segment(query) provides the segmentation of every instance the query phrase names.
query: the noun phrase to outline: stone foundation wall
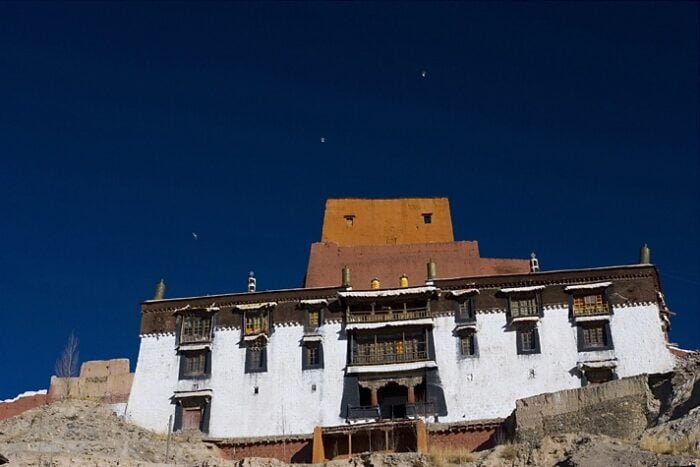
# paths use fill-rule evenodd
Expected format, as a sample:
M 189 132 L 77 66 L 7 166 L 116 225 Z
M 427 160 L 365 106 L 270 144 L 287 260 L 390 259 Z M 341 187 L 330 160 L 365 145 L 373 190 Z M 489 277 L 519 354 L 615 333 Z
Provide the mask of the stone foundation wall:
M 48 396 L 48 402 L 65 398 L 74 398 L 98 400 L 108 403 L 116 403 L 127 402 L 131 388 L 134 374 L 129 372 L 129 359 L 114 359 L 103 361 L 91 361 L 83 363 L 80 370 L 80 376 L 63 378 L 52 375 Z
M 473 451 L 488 449 L 494 446 L 497 428 L 480 428 L 466 431 L 459 431 L 429 432 L 428 439 L 428 451 L 432 452 L 441 450 L 460 449 L 464 448 Z
M 312 455 L 312 439 L 302 440 L 294 440 L 263 442 L 237 443 L 235 444 L 218 444 L 221 456 L 225 459 L 230 460 L 238 460 L 250 457 L 275 458 L 288 463 L 311 463 Z
M 26 411 L 47 403 L 47 395 L 45 391 L 42 393 L 34 393 L 25 396 L 19 395 L 16 399 L 0 402 L 0 421 L 20 414 Z
M 516 425 L 516 435 L 520 441 L 535 441 L 546 435 L 573 432 L 582 432 L 605 435 L 629 439 L 639 435 L 647 428 L 647 417 L 654 402 L 648 387 L 647 375 L 641 375 L 613 381 L 603 384 L 539 395 L 516 401 L 515 421 Z

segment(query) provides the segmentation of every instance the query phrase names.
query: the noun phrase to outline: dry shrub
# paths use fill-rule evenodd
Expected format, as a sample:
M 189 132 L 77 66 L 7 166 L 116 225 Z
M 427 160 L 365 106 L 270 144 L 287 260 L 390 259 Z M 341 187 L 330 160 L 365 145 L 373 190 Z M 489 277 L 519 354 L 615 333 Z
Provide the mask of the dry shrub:
M 499 456 L 503 459 L 509 460 L 513 460 L 516 458 L 517 454 L 517 450 L 513 444 L 508 443 L 508 444 L 503 445 L 499 453 Z
M 640 447 L 645 450 L 662 454 L 671 454 L 675 455 L 687 453 L 695 454 L 695 447 L 698 440 L 687 437 L 682 437 L 676 440 L 671 440 L 665 436 L 644 436 L 640 442 Z
M 471 462 L 474 460 L 474 456 L 471 451 L 465 448 L 457 448 L 437 446 L 433 446 L 430 450 L 429 459 L 432 464 L 437 467 L 444 467 L 451 464 L 463 464 Z

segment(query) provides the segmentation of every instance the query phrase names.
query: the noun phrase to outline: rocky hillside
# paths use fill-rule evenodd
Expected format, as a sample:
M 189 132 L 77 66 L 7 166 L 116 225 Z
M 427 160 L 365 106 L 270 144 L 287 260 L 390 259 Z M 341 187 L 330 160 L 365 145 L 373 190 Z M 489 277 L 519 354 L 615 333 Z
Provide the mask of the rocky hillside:
M 472 453 L 462 450 L 457 446 L 450 450 L 434 451 L 427 455 L 409 454 L 360 455 L 350 460 L 328 462 L 328 467 L 350 466 L 355 467 L 445 467 L 449 465 L 500 466 L 700 466 L 700 353 L 680 360 L 675 373 L 649 377 L 655 408 L 644 413 L 650 426 L 639 436 L 629 439 L 583 433 L 565 433 L 549 434 L 533 441 L 506 444 L 487 451 Z M 88 401 L 66 400 L 36 408 L 0 423 L 0 453 L 11 461 L 10 465 L 25 466 L 139 466 L 174 465 L 191 466 L 286 467 L 281 461 L 266 459 L 248 459 L 241 461 L 224 461 L 218 455 L 216 447 L 203 443 L 198 438 L 173 435 L 166 459 L 167 439 L 127 423 L 113 413 L 109 406 Z

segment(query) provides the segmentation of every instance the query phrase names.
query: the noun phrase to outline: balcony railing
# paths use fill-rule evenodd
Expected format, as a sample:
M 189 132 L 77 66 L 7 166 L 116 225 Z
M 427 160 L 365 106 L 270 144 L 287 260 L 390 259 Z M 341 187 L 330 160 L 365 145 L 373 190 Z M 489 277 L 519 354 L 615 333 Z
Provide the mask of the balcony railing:
M 608 303 L 599 303 L 595 304 L 575 305 L 573 307 L 573 314 L 575 317 L 608 314 L 610 313 Z
M 388 419 L 392 420 L 412 417 L 434 415 L 435 413 L 434 405 L 432 401 L 426 401 L 412 404 L 400 404 L 369 406 L 348 406 L 348 419 Z
M 390 353 L 377 353 L 366 355 L 362 355 L 354 354 L 352 360 L 352 365 L 368 365 L 381 364 L 402 363 L 428 360 L 428 351 L 408 351 L 406 352 L 398 353 L 394 352 Z
M 430 312 L 425 308 L 409 308 L 404 310 L 378 311 L 373 313 L 369 311 L 363 312 L 350 312 L 346 320 L 350 323 L 359 323 L 378 322 L 395 321 L 410 320 L 426 318 L 430 318 Z

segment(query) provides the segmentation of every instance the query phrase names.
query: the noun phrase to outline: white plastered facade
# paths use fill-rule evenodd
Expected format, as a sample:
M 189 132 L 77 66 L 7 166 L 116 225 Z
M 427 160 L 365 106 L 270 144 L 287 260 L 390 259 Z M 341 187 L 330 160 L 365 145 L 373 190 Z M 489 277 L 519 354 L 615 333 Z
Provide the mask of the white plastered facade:
M 346 423 L 340 416 L 346 361 L 347 342 L 341 332 L 341 322 L 327 322 L 320 328 L 324 357 L 324 369 L 302 370 L 302 348 L 303 326 L 299 324 L 278 324 L 267 345 L 267 372 L 245 374 L 245 348 L 240 345 L 241 329 L 215 329 L 211 350 L 212 354 L 211 377 L 204 380 L 178 380 L 179 367 L 174 335 L 142 335 L 134 381 L 127 409 L 127 418 L 140 426 L 159 432 L 167 432 L 168 420 L 175 410 L 170 398 L 178 391 L 211 390 L 211 410 L 208 435 L 213 438 L 227 438 L 310 434 L 316 426 L 336 426 Z M 633 306 L 615 307 L 609 319 L 614 350 L 598 352 L 577 352 L 577 326 L 570 320 L 568 306 L 546 307 L 538 323 L 541 354 L 518 355 L 516 348 L 516 332 L 508 326 L 505 310 L 477 313 L 476 329 L 478 357 L 459 356 L 459 339 L 453 332 L 456 326 L 454 315 L 433 318 L 435 356 L 447 407 L 447 415 L 439 418 L 439 422 L 454 422 L 507 417 L 515 407 L 516 399 L 581 386 L 581 378 L 575 371 L 579 362 L 591 360 L 615 360 L 617 377 L 670 371 L 673 366 L 673 358 L 667 349 L 657 304 L 639 304 Z

